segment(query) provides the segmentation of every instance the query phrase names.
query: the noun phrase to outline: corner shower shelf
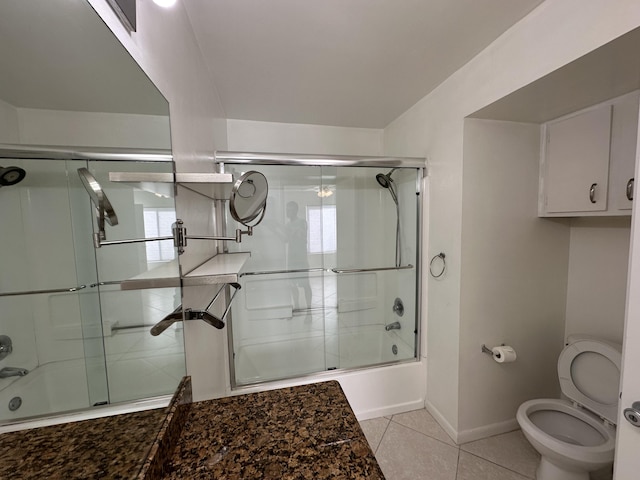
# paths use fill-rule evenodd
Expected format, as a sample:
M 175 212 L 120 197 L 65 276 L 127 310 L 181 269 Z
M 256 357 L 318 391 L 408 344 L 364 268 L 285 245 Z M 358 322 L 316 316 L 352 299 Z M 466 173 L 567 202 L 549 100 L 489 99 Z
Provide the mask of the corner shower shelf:
M 164 183 L 177 184 L 213 199 L 218 199 L 227 200 L 231 192 L 231 187 L 233 183 L 233 176 L 229 173 L 170 173 L 148 172 L 109 172 L 109 180 L 113 182 L 134 183 Z
M 246 262 L 250 257 L 250 253 L 246 252 L 239 252 L 237 253 L 231 253 L 219 254 L 213 257 L 198 267 L 183 275 L 183 285 L 187 286 L 200 285 L 208 285 L 226 283 L 238 283 L 240 272 Z

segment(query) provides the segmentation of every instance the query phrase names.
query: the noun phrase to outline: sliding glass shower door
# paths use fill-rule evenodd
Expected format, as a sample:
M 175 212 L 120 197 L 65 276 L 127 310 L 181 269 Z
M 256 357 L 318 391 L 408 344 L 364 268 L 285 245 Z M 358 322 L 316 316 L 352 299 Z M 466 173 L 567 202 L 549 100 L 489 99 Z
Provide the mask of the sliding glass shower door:
M 270 183 L 267 213 L 259 228 L 239 246 L 229 247 L 252 252 L 240 278 L 241 289 L 232 305 L 231 340 L 234 386 L 307 375 L 328 370 L 355 368 L 413 359 L 416 354 L 417 304 L 418 222 L 419 189 L 422 170 L 414 168 L 400 168 L 391 172 L 387 188 L 376 180 L 376 174 L 387 175 L 391 169 L 363 167 L 280 165 L 226 165 L 226 170 L 238 173 L 254 169 L 263 173 Z M 229 222 L 228 229 L 236 228 Z
M 126 291 L 121 288 L 122 282 L 171 262 L 175 255 L 174 245 L 142 244 L 94 248 L 93 241 L 95 210 L 78 176 L 78 168 L 87 168 L 103 187 L 118 216 L 119 224 L 106 230 L 110 240 L 158 236 L 176 219 L 172 190 L 151 192 L 133 185 L 115 184 L 109 181 L 109 171 L 172 171 L 172 162 L 143 162 L 68 160 L 55 158 L 5 159 L 4 163 L 23 169 L 27 174 L 21 182 L 0 188 L 0 244 L 4 245 L 0 257 L 0 332 L 11 344 L 0 359 L 0 422 L 51 414 L 172 393 L 185 371 L 181 326 L 154 337 L 148 332 L 151 326 L 180 304 L 180 288 L 170 288 Z M 176 260 L 175 277 L 179 275 Z

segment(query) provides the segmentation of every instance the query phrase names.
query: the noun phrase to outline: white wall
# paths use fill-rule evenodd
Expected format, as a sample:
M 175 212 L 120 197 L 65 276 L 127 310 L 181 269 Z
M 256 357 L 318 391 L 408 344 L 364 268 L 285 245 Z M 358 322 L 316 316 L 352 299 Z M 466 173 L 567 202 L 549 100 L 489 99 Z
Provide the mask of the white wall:
M 171 143 L 177 171 L 184 172 L 190 171 L 213 172 L 212 156 L 216 149 L 226 150 L 226 121 L 214 84 L 195 40 L 186 10 L 180 1 L 170 9 L 164 9 L 149 1 L 137 2 L 138 31 L 130 34 L 121 25 L 105 0 L 88 0 L 170 103 Z M 217 330 L 201 322 L 185 323 L 187 371 L 193 378 L 194 398 L 198 400 L 223 395 L 229 380 L 226 353 L 226 330 Z M 214 235 L 213 222 L 214 208 L 212 202 L 185 189 L 180 189 L 176 200 L 178 218 L 184 220 L 190 231 L 202 235 Z M 192 242 L 181 259 L 183 271 L 188 271 L 201 263 L 216 251 L 211 242 Z M 197 309 L 206 306 L 213 294 L 210 288 L 190 288 L 183 289 L 183 306 Z
M 19 139 L 21 144 L 39 145 L 82 146 L 135 148 L 152 149 L 171 149 L 170 136 L 169 117 L 152 115 L 123 114 L 119 113 L 76 112 L 55 110 L 34 109 L 18 108 L 17 113 L 19 128 Z
M 459 424 L 459 385 L 466 383 L 471 372 L 463 372 L 458 360 L 460 352 L 461 311 L 468 307 L 462 304 L 462 279 L 468 274 L 461 260 L 463 240 L 466 235 L 472 235 L 478 240 L 494 233 L 485 231 L 465 231 L 462 221 L 463 203 L 463 119 L 472 113 L 640 25 L 640 4 L 635 0 L 593 0 L 586 2 L 579 0 L 547 1 L 510 29 L 476 57 L 387 127 L 384 136 L 385 155 L 426 156 L 429 161 L 430 187 L 429 210 L 430 220 L 428 241 L 425 245 L 425 255 L 427 259 L 441 251 L 447 254 L 448 272 L 438 281 L 429 278 L 428 325 L 428 404 L 439 419 L 454 431 L 466 427 Z M 510 267 L 504 263 L 505 276 Z M 465 182 L 474 182 L 474 178 L 466 178 Z
M 464 136 L 462 270 L 461 288 L 459 418 L 457 441 L 464 442 L 504 430 L 516 428 L 515 413 L 520 403 L 531 398 L 557 397 L 559 393 L 556 371 L 557 356 L 563 347 L 564 321 L 569 249 L 569 228 L 564 221 L 537 218 L 538 176 L 540 137 L 540 125 L 488 120 L 466 119 Z M 480 350 L 482 344 L 492 347 L 502 343 L 514 346 L 518 356 L 517 363 L 500 365 Z
M 565 335 L 580 333 L 597 336 L 621 343 L 623 338 L 630 239 L 630 225 L 631 217 L 615 217 L 611 218 L 592 218 L 574 219 L 571 224 Z
M 330 126 L 235 120 L 229 119 L 227 123 L 228 149 L 232 151 L 295 153 L 348 155 L 382 155 L 382 137 L 384 132 L 380 129 L 337 127 Z
M 17 109 L 12 105 L 0 99 L 0 143 L 17 143 L 19 142 Z

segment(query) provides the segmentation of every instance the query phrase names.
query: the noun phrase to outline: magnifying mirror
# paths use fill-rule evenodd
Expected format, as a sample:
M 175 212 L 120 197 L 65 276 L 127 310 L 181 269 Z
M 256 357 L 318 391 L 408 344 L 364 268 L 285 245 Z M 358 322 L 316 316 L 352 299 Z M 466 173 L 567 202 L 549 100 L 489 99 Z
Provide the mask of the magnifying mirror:
M 99 245 L 100 240 L 104 240 L 106 237 L 104 229 L 105 220 L 110 226 L 114 226 L 118 224 L 118 218 L 106 194 L 98 182 L 88 169 L 79 167 L 78 172 L 79 176 L 97 211 L 97 219 L 99 232 L 95 241 Z
M 248 227 L 252 227 L 260 223 L 265 214 L 268 191 L 268 185 L 267 180 L 262 173 L 255 171 L 249 171 L 240 176 L 233 185 L 229 204 L 231 216 L 238 222 Z

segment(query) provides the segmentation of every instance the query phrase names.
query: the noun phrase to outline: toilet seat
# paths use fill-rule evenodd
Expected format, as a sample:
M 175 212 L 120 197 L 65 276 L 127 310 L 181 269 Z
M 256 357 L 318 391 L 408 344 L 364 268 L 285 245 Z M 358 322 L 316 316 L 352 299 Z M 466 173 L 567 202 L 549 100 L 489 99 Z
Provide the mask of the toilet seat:
M 569 345 L 563 349 L 558 360 L 558 373 L 561 390 L 566 397 L 596 414 L 612 424 L 616 424 L 617 418 L 621 356 L 620 347 L 601 340 L 597 340 L 586 337 L 570 339 Z
M 521 427 L 523 432 L 532 444 L 538 444 L 537 450 L 541 453 L 542 443 L 546 454 L 552 456 L 559 454 L 568 459 L 587 465 L 602 465 L 613 462 L 615 445 L 615 430 L 601 422 L 596 417 L 564 400 L 558 399 L 535 399 L 522 403 L 517 412 L 517 420 Z M 602 436 L 603 442 L 594 446 L 585 446 L 568 443 L 553 436 L 538 427 L 530 418 L 536 411 L 554 411 L 569 415 L 593 428 Z

